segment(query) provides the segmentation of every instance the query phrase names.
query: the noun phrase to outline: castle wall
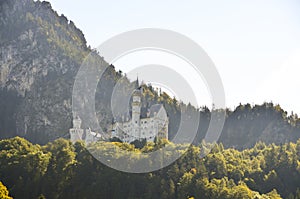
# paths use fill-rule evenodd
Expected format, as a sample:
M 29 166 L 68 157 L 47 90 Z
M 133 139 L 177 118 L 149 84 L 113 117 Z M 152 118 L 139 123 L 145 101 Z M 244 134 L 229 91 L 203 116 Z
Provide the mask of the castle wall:
M 140 120 L 140 122 L 139 126 L 136 126 L 132 121 L 121 123 L 116 123 L 113 127 L 113 128 L 115 132 L 114 136 L 119 138 L 120 139 L 125 142 L 131 142 L 135 140 L 141 139 L 145 139 L 148 141 L 154 141 L 155 137 L 164 138 L 168 138 L 168 122 L 167 120 L 163 120 L 157 117 L 152 117 L 150 118 L 144 118 Z
M 77 129 L 77 128 L 75 129 L 73 128 L 69 130 L 70 134 L 70 138 L 71 142 L 74 142 L 82 140 L 83 133 L 83 129 Z

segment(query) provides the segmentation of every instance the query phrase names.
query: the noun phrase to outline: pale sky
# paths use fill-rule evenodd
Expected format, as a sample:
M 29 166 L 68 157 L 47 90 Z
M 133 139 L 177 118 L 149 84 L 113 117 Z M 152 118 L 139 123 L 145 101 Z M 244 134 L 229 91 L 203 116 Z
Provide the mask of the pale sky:
M 300 34 L 300 0 L 229 0 L 225 1 L 219 0 L 191 0 L 185 1 L 163 0 L 130 0 L 122 1 L 86 0 L 49 0 L 53 8 L 60 14 L 62 13 L 75 23 L 84 33 L 89 45 L 94 48 L 113 36 L 126 31 L 142 28 L 160 28 L 172 30 L 185 35 L 199 44 L 208 54 L 216 65 L 222 79 L 225 90 L 227 106 L 233 109 L 240 103 L 260 104 L 266 101 L 272 101 L 279 104 L 289 112 L 293 111 L 300 114 Z M 176 67 L 184 64 L 179 61 L 174 64 L 174 59 L 162 58 L 163 55 L 158 55 L 150 52 L 147 56 L 139 54 L 125 57 L 114 64 L 124 71 L 134 65 L 159 63 L 169 61 L 169 65 Z M 201 100 L 200 105 L 210 105 L 209 94 L 201 80 L 194 89 L 198 91 Z

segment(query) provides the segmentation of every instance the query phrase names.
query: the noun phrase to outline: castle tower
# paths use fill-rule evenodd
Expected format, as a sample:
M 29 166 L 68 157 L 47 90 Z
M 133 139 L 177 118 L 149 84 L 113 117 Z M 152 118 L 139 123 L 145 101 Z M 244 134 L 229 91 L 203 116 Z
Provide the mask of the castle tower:
M 75 116 L 75 118 L 73 120 L 73 128 L 78 129 L 82 128 L 81 127 L 81 124 L 82 122 L 80 118 L 78 117 L 80 116 Z
M 133 133 L 132 131 L 133 136 L 138 137 L 139 139 L 140 135 L 140 123 L 141 105 L 141 88 L 137 88 L 133 93 L 132 110 L 132 119 Z
M 73 120 L 73 129 L 72 127 L 69 131 L 70 135 L 70 138 L 71 142 L 75 142 L 81 140 L 82 140 L 83 132 L 84 132 L 82 128 L 81 130 L 81 123 L 82 123 L 81 119 L 77 116 L 75 116 L 75 118 Z

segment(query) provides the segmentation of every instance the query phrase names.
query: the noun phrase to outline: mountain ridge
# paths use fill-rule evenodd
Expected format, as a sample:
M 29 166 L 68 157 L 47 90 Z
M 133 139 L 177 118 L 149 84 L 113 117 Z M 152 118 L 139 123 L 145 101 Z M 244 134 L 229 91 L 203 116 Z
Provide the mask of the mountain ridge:
M 69 20 L 63 15 L 59 16 L 52 8 L 51 3 L 29 0 L 2 0 L 0 4 L 0 45 L 1 49 L 0 72 L 0 108 L 1 112 L 0 121 L 0 138 L 6 138 L 18 135 L 28 139 L 32 142 L 42 144 L 60 137 L 68 137 L 68 131 L 72 124 L 72 90 L 76 74 L 85 57 L 90 54 L 104 63 L 103 58 L 94 50 L 87 46 L 85 37 L 81 30 L 77 28 L 73 22 Z M 219 140 L 227 147 L 244 148 L 251 147 L 258 141 L 273 142 L 278 144 L 296 140 L 300 137 L 300 123 L 297 115 L 289 115 L 279 106 L 272 103 L 263 103 L 265 104 L 252 106 L 248 104 L 240 105 L 233 111 L 225 110 L 227 115 L 223 131 Z M 191 112 L 198 111 L 200 115 L 200 127 L 194 143 L 201 142 L 207 129 L 212 111 L 205 107 L 199 109 L 181 103 L 164 93 L 160 93 L 149 85 L 145 85 L 143 99 L 142 115 L 152 105 L 156 103 L 162 103 L 165 107 L 170 118 L 170 139 L 174 136 L 179 126 L 181 108 Z M 112 119 L 112 113 L 109 109 L 111 93 L 116 82 L 124 77 L 121 71 L 116 71 L 112 65 L 104 72 L 105 80 L 101 81 L 96 96 L 96 107 L 98 120 L 101 121 L 101 126 L 108 127 Z M 127 78 L 123 79 L 125 85 L 131 84 Z M 106 92 L 99 93 L 99 89 Z

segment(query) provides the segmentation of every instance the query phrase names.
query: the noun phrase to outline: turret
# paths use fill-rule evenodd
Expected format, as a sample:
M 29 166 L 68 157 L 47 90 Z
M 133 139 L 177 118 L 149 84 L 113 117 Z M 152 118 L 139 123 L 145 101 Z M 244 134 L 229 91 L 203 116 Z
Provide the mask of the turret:
M 81 119 L 77 116 L 75 116 L 75 118 L 73 120 L 73 129 L 72 127 L 69 131 L 70 135 L 70 139 L 72 142 L 76 142 L 77 141 L 82 140 L 83 133 L 83 129 L 81 129 L 81 123 L 82 123 Z
M 140 120 L 141 106 L 141 93 L 140 89 L 136 89 L 133 94 L 132 109 L 132 120 L 135 124 L 139 124 Z
M 140 135 L 140 123 L 141 105 L 141 89 L 139 88 L 133 92 L 132 110 L 132 121 L 134 129 L 132 130 L 134 131 L 133 133 L 134 135 L 139 137 Z
M 73 120 L 73 128 L 76 129 L 80 129 L 81 128 L 81 124 L 82 122 L 80 118 L 78 117 L 80 116 L 76 116 Z

